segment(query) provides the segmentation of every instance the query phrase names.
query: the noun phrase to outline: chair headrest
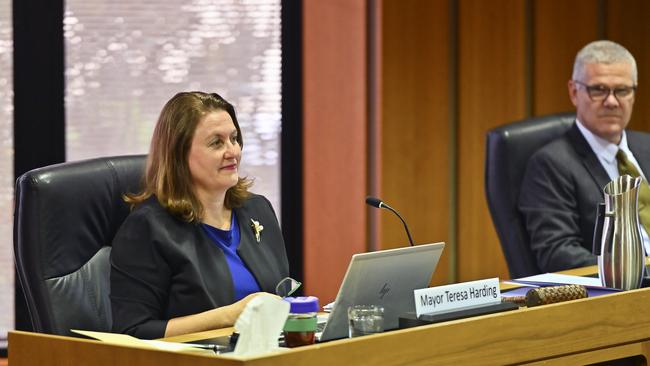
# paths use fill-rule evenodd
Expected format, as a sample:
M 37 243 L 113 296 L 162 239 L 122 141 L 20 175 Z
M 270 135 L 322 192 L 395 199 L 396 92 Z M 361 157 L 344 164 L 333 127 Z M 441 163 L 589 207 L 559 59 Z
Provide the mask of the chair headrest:
M 33 170 L 19 177 L 16 187 L 15 242 L 30 243 L 16 248 L 16 254 L 35 266 L 34 270 L 41 273 L 43 279 L 56 277 L 75 271 L 88 261 L 101 247 L 110 245 L 114 235 L 129 212 L 129 208 L 122 199 L 123 193 L 134 192 L 139 190 L 144 169 L 145 155 L 102 158 L 54 165 Z
M 490 130 L 487 134 L 485 176 L 485 187 L 488 205 L 512 278 L 522 277 L 539 273 L 535 258 L 530 248 L 528 235 L 522 219 L 517 207 L 521 184 L 527 163 L 532 154 L 544 145 L 566 133 L 575 121 L 575 113 L 566 113 L 532 118 L 510 123 Z

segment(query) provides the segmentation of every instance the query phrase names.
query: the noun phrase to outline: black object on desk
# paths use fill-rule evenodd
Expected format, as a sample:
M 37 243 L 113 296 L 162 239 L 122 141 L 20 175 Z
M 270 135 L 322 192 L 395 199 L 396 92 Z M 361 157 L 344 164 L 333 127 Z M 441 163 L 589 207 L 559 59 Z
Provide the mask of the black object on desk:
M 202 345 L 207 346 L 204 348 L 215 350 L 215 353 L 226 353 L 234 351 L 234 350 L 239 333 L 234 333 L 229 336 L 223 336 L 211 338 L 204 339 L 188 342 L 190 344 L 198 346 L 198 345 Z
M 488 314 L 519 309 L 519 306 L 510 302 L 502 302 L 492 305 L 484 306 L 459 310 L 440 314 L 422 314 L 418 318 L 414 312 L 406 313 L 399 317 L 399 329 L 401 329 L 430 324 L 453 320 Z

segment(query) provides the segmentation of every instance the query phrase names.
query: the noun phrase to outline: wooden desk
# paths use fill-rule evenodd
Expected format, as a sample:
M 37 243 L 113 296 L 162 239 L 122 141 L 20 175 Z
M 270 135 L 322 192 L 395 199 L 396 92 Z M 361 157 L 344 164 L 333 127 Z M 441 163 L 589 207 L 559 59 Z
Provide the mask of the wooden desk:
M 114 346 L 95 341 L 23 332 L 9 332 L 9 360 L 11 366 L 42 365 L 153 365 L 158 366 L 185 365 L 283 365 L 410 365 L 499 365 L 508 364 L 559 365 L 592 363 L 639 355 L 650 358 L 650 288 L 615 294 L 453 321 L 352 339 L 346 339 L 293 349 L 261 357 L 238 359 L 156 351 L 135 348 Z M 173 338 L 189 341 L 218 335 L 221 330 Z

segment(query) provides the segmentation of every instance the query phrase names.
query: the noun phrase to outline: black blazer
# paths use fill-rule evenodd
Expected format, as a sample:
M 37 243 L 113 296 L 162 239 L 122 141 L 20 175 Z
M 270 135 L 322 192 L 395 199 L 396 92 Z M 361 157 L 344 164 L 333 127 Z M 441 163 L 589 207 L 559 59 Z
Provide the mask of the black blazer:
M 537 151 L 528 161 L 521 189 L 518 207 L 523 217 L 530 239 L 530 244 L 540 269 L 545 272 L 549 272 L 596 264 L 596 257 L 592 254 L 593 236 L 597 203 L 605 201 L 602 189 L 611 179 L 575 123 L 566 134 Z M 626 130 L 628 146 L 639 163 L 644 174 L 650 174 L 650 134 Z
M 223 252 L 205 233 L 200 225 L 179 220 L 166 211 L 153 196 L 140 205 L 128 216 L 113 240 L 111 256 L 111 300 L 113 319 L 113 331 L 147 339 L 163 337 L 169 319 L 201 312 L 234 303 L 234 292 L 232 278 Z M 257 281 L 262 291 L 274 293 L 276 284 L 283 278 L 289 275 L 288 261 L 283 240 L 276 216 L 269 201 L 262 196 L 252 195 L 242 207 L 233 210 L 238 220 L 241 236 L 238 253 Z M 261 242 L 257 242 L 251 224 L 251 218 L 265 226 L 261 232 Z

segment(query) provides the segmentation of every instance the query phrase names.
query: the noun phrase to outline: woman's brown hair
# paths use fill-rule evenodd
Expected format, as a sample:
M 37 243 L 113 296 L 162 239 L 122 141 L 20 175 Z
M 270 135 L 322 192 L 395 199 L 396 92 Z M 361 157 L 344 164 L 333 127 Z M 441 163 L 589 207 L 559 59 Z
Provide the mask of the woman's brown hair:
M 127 194 L 123 199 L 133 207 L 154 195 L 162 206 L 174 215 L 188 222 L 200 221 L 203 215 L 203 207 L 195 193 L 188 163 L 188 157 L 194 134 L 199 121 L 208 113 L 222 110 L 227 112 L 232 119 L 237 131 L 237 141 L 243 149 L 243 142 L 242 135 L 233 106 L 219 95 L 215 93 L 194 92 L 178 93 L 166 103 L 161 112 L 153 134 L 146 166 L 143 191 L 138 194 Z M 248 189 L 253 184 L 249 179 L 240 177 L 236 185 L 227 190 L 224 203 L 225 207 L 230 209 L 240 207 L 249 195 Z

